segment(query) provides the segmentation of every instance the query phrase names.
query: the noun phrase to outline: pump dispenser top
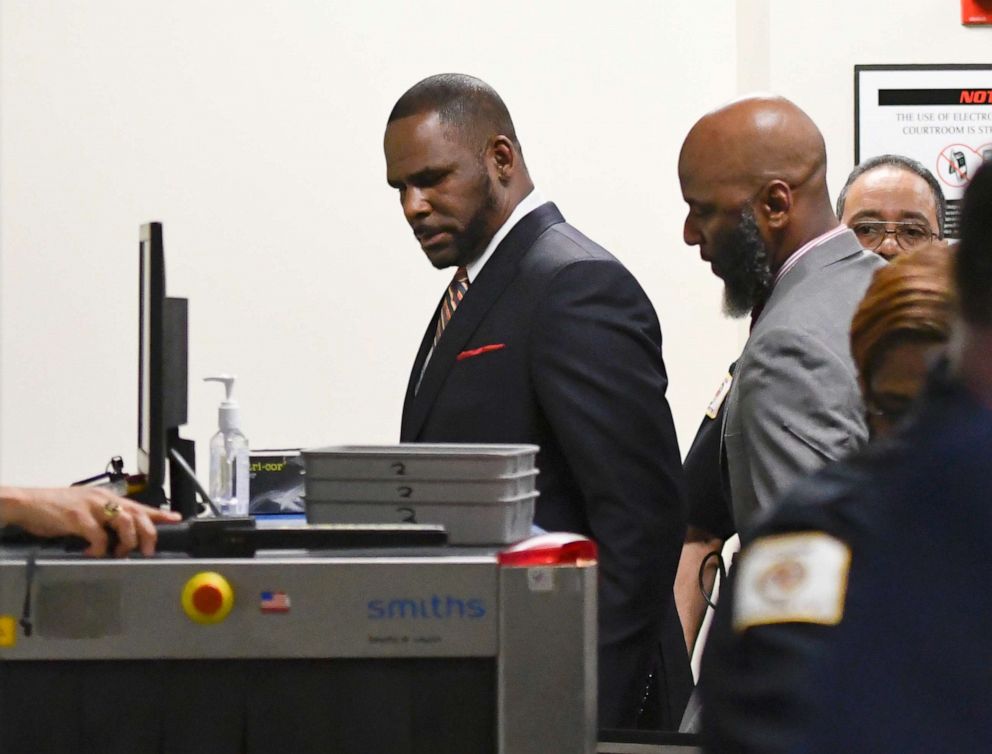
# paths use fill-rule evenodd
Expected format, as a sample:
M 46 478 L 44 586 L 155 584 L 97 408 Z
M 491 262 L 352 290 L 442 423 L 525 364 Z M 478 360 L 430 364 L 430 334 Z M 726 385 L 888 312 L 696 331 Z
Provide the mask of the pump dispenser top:
M 240 411 L 238 403 L 233 397 L 233 392 L 236 376 L 224 374 L 204 378 L 204 382 L 220 382 L 224 384 L 227 398 L 219 405 L 218 416 L 219 427 L 222 431 L 234 429 L 240 429 Z

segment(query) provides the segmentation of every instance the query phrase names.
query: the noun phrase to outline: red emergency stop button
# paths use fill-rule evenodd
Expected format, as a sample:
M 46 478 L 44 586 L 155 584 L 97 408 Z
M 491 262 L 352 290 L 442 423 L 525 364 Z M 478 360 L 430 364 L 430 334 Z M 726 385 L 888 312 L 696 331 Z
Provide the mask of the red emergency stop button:
M 225 619 L 233 607 L 234 601 L 233 589 L 223 576 L 215 572 L 201 572 L 189 579 L 184 587 L 181 600 L 184 611 L 193 621 L 204 624 L 217 623 Z
M 193 592 L 192 601 L 195 608 L 201 613 L 212 615 L 216 613 L 221 609 L 223 602 L 223 595 L 220 589 L 212 585 L 202 585 Z

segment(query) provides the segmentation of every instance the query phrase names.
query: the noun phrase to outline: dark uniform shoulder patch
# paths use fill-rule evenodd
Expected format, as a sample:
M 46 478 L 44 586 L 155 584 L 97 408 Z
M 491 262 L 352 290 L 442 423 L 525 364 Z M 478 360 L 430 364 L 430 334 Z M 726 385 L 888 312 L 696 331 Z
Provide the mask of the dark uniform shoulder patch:
M 752 627 L 780 623 L 807 623 L 836 626 L 843 617 L 851 555 L 849 545 L 821 531 L 767 536 L 757 539 L 742 553 L 738 568 L 733 609 L 733 624 L 736 631 L 740 632 Z

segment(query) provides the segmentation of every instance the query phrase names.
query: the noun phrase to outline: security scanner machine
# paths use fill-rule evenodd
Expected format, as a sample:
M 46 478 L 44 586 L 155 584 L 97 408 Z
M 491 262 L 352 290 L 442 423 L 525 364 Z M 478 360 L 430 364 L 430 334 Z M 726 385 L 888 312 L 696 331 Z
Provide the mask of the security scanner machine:
M 410 547 L 342 547 L 321 551 L 261 551 L 248 558 L 199 558 L 163 553 L 153 559 L 91 560 L 57 551 L 8 547 L 0 551 L 0 741 L 5 754 L 56 752 L 196 754 L 235 752 L 442 754 L 537 754 L 596 751 L 596 572 L 593 543 L 573 535 L 545 535 L 506 548 Z

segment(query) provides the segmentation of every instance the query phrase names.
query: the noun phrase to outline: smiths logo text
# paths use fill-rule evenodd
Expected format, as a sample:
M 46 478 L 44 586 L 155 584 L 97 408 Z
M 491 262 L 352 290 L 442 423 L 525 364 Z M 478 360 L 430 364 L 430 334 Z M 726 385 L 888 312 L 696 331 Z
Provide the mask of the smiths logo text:
M 484 600 L 476 597 L 462 598 L 449 595 L 435 595 L 429 597 L 415 598 L 374 599 L 367 602 L 367 615 L 370 620 L 416 619 L 425 620 L 468 619 L 475 620 L 483 618 L 487 613 Z

